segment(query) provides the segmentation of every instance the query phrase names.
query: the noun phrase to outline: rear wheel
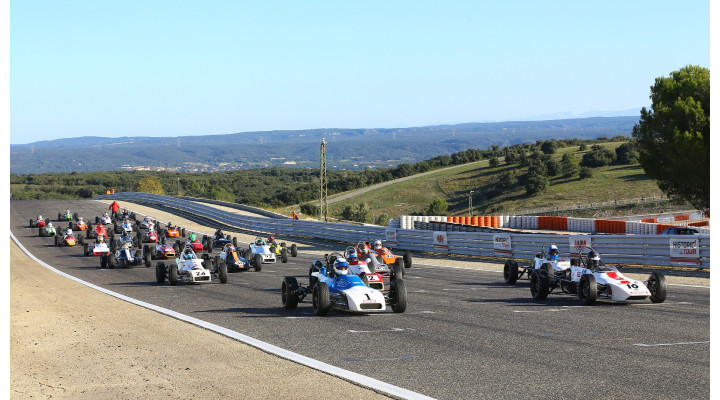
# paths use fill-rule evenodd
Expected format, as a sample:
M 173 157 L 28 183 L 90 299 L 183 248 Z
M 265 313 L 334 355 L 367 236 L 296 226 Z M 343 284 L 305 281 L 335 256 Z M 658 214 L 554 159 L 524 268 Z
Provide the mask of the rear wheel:
M 282 263 L 287 263 L 288 259 L 287 249 L 285 248 L 283 248 L 281 252 L 281 259 Z
M 148 251 L 144 251 L 143 255 L 144 263 L 146 268 L 149 268 L 151 265 L 152 256 L 149 250 Z
M 404 252 L 403 256 L 404 264 L 405 262 L 405 267 L 406 269 L 410 269 L 412 266 L 412 257 L 410 253 L 408 252 Z
M 108 260 L 109 256 L 107 255 L 101 255 L 100 260 L 100 264 L 101 268 L 106 268 L 108 265 Z
M 389 293 L 390 305 L 394 313 L 402 313 L 406 310 L 407 304 L 407 292 L 403 279 L 396 279 L 390 282 L 390 288 Z
M 326 282 L 317 282 L 313 288 L 313 311 L 315 315 L 320 316 L 325 316 L 329 310 L 331 305 L 330 303 L 329 290 L 328 286 Z
M 223 284 L 227 283 L 228 279 L 227 265 L 224 263 L 220 263 L 222 264 L 216 265 L 216 268 L 218 268 L 219 276 L 220 283 L 224 283 Z
M 651 292 L 650 300 L 654 303 L 661 303 L 665 301 L 667 293 L 667 284 L 664 276 L 661 272 L 657 272 L 657 271 L 652 273 L 647 283 L 648 290 Z
M 534 300 L 545 300 L 549 292 L 549 277 L 546 269 L 542 268 L 533 270 L 530 279 L 530 284 L 531 294 Z
M 595 276 L 591 274 L 584 274 L 581 278 L 579 284 L 578 291 L 578 295 L 580 302 L 581 300 L 582 305 L 589 306 L 594 304 L 597 298 L 597 282 Z
M 297 257 L 297 246 L 296 244 L 292 244 L 290 248 L 290 253 L 292 257 Z
M 255 254 L 254 257 L 254 267 L 257 272 L 261 271 L 262 267 L 262 263 L 263 259 L 262 255 L 258 254 Z
M 89 243 L 85 243 L 84 246 L 84 256 L 89 256 Z
M 236 248 L 237 248 L 237 239 L 238 238 L 234 237 L 232 239 L 233 246 Z
M 281 290 L 282 306 L 287 310 L 291 310 L 296 309 L 299 302 L 299 296 L 298 292 L 299 286 L 296 277 L 285 277 L 283 280 Z
M 110 269 L 114 269 L 117 265 L 117 261 L 116 257 L 112 254 L 108 256 L 108 266 Z
M 166 277 L 166 267 L 164 263 L 163 262 L 159 262 L 156 266 L 156 279 L 157 283 L 162 283 L 165 281 Z
M 393 268 L 395 276 L 395 279 L 402 279 L 404 276 L 405 270 L 404 263 L 403 259 L 398 257 L 396 260 Z
M 518 264 L 513 261 L 506 261 L 504 268 L 504 277 L 505 283 L 511 285 L 515 284 L 518 278 Z

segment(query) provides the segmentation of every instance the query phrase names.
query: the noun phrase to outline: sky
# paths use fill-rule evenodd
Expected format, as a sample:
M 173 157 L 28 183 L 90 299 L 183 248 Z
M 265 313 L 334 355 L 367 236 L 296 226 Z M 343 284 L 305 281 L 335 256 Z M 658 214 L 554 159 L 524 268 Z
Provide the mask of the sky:
M 97 1 L 17 0 L 9 4 L 10 144 L 18 144 L 69 137 L 175 136 L 321 128 L 395 128 L 457 123 L 606 115 L 650 106 L 650 87 L 656 79 L 691 64 L 710 68 L 710 2 L 693 0 L 573 1 L 232 1 L 210 0 Z

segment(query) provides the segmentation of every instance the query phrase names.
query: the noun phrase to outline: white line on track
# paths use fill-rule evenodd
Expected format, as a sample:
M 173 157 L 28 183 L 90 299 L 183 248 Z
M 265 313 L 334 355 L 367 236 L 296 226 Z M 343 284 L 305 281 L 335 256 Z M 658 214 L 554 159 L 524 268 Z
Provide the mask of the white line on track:
M 431 397 L 415 392 L 366 376 L 328 364 L 270 344 L 221 326 L 182 314 L 178 312 L 135 299 L 109 290 L 85 281 L 57 269 L 37 258 L 26 248 L 20 242 L 11 231 L 10 234 L 12 239 L 25 254 L 44 267 L 60 275 L 91 288 L 125 301 L 169 316 L 215 332 L 257 348 L 274 355 L 340 378 L 371 390 L 378 392 L 405 399 L 433 399 Z
M 383 330 L 372 330 L 362 331 L 352 330 L 348 330 L 348 332 L 353 333 L 371 333 L 390 332 L 395 332 L 410 331 L 414 331 L 415 329 L 410 328 L 406 329 L 400 328 L 391 328 L 393 329 Z
M 709 341 L 700 341 L 696 342 L 682 342 L 670 343 L 650 344 L 636 343 L 635 346 L 644 347 L 649 347 L 668 346 L 681 345 L 702 344 L 707 344 L 711 342 Z

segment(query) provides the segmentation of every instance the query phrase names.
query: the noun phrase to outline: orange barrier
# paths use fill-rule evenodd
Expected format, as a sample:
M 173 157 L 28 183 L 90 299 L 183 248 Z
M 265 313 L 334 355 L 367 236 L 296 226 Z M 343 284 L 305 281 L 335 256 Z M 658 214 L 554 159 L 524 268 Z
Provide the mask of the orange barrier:
M 674 218 L 675 221 L 684 221 L 689 220 L 689 215 L 687 214 L 683 215 L 676 215 Z
M 690 226 L 693 226 L 698 227 L 707 226 L 709 225 L 709 221 L 698 221 L 700 222 L 695 222 L 687 224 Z
M 492 216 L 491 219 L 491 227 L 496 228 L 500 227 L 499 226 L 499 220 L 497 216 Z
M 641 222 L 646 223 L 657 223 L 657 218 L 650 218 L 646 219 L 642 219 Z
M 491 217 L 489 216 L 483 216 L 483 226 L 488 227 L 492 226 L 491 225 Z
M 659 234 L 666 228 L 674 226 L 675 225 L 669 224 L 657 224 L 656 227 L 656 233 Z
M 471 216 L 471 225 L 474 226 L 479 226 L 478 219 L 478 217 L 477 216 L 473 216 L 472 218 Z

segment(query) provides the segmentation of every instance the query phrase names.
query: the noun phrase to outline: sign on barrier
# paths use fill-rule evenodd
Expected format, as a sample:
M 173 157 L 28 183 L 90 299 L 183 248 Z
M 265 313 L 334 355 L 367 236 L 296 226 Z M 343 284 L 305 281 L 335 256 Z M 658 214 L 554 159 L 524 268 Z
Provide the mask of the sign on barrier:
M 434 247 L 437 249 L 443 249 L 447 250 L 448 248 L 447 232 L 443 231 L 437 231 L 433 233 L 433 239 Z
M 697 238 L 669 238 L 670 248 L 670 259 L 671 263 L 693 263 L 691 264 L 699 263 L 699 244 Z
M 495 254 L 504 255 L 508 255 L 512 256 L 512 242 L 510 234 L 493 234 L 493 246 Z
M 395 229 L 386 229 L 385 232 L 385 246 L 388 247 L 396 247 L 397 245 L 397 230 Z
M 569 238 L 570 256 L 578 256 L 580 251 L 584 247 L 592 247 L 591 240 L 591 236 L 587 235 L 570 235 Z

